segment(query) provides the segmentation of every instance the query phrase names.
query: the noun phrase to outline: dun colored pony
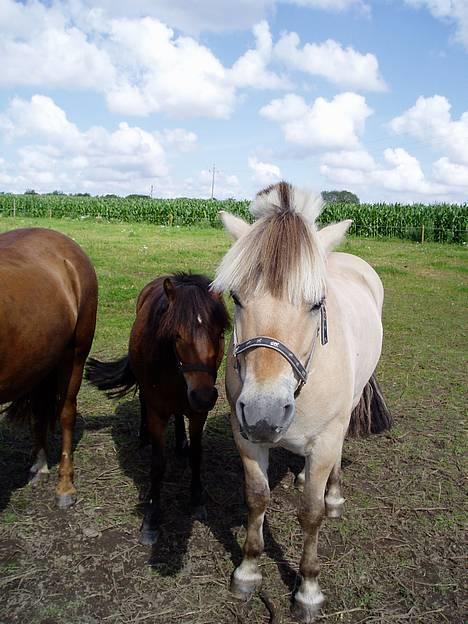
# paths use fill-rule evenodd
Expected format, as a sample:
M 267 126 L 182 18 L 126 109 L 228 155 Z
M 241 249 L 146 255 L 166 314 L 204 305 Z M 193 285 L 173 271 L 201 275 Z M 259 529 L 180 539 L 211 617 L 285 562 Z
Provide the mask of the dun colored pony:
M 214 291 L 230 291 L 236 306 L 232 342 L 229 350 L 226 374 L 226 387 L 231 409 L 231 424 L 244 466 L 248 524 L 243 560 L 234 572 L 231 583 L 232 593 L 246 599 L 258 588 L 262 579 L 258 561 L 263 549 L 263 521 L 270 494 L 267 474 L 270 447 L 282 447 L 305 457 L 305 468 L 300 477 L 305 483 L 298 516 L 305 538 L 300 570 L 302 580 L 293 602 L 293 613 L 300 622 L 312 622 L 324 600 L 317 581 L 319 566 L 317 551 L 318 532 L 323 517 L 341 516 L 344 500 L 339 489 L 342 447 L 348 428 L 354 432 L 380 432 L 390 426 L 390 416 L 376 382 L 374 372 L 381 353 L 383 288 L 378 275 L 366 262 L 352 255 L 331 251 L 344 237 L 351 221 L 345 221 L 318 230 L 315 224 L 323 202 L 282 182 L 259 193 L 250 210 L 257 219 L 253 226 L 230 214 L 222 213 L 223 223 L 236 241 L 222 261 L 213 284 Z
M 47 452 L 47 434 L 59 418 L 62 431 L 62 449 L 56 493 L 58 507 L 68 507 L 73 503 L 76 491 L 73 482 L 72 438 L 76 416 L 76 398 L 81 384 L 83 369 L 94 336 L 97 302 L 97 284 L 95 272 L 88 258 L 75 242 L 58 232 L 38 228 L 14 230 L 0 235 L 0 404 L 9 403 L 4 410 L 11 421 L 31 420 L 33 435 L 33 464 L 30 470 L 32 485 L 48 475 Z
M 184 421 L 184 415 L 188 417 L 190 443 L 189 454 L 192 473 L 191 488 L 191 504 L 199 518 L 206 514 L 203 506 L 200 467 L 202 451 L 202 432 L 208 413 L 214 406 L 218 396 L 215 386 L 217 371 L 224 355 L 224 332 L 228 325 L 228 316 L 222 297 L 209 291 L 209 281 L 205 276 L 180 273 L 167 277 L 159 277 L 145 287 L 138 298 L 136 317 L 130 336 L 128 355 L 117 361 L 106 363 L 90 358 L 87 368 L 87 378 L 101 390 L 106 391 L 109 397 L 122 397 L 137 384 L 139 391 L 141 414 L 140 435 L 143 443 L 150 436 L 152 447 L 151 480 L 147 508 L 141 529 L 140 540 L 142 544 L 153 544 L 157 539 L 160 516 L 160 490 L 165 468 L 165 433 L 170 416 L 175 415 L 176 450 L 182 454 L 187 445 Z

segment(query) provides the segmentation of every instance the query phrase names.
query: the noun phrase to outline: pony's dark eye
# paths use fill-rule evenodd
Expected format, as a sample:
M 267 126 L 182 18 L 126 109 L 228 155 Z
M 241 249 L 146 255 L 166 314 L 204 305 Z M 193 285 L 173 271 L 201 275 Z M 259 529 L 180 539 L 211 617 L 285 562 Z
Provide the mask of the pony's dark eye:
M 317 311 L 321 308 L 324 303 L 324 299 L 323 299 L 318 303 L 314 304 L 310 307 L 310 311 L 313 312 Z
M 240 308 L 242 308 L 242 305 L 239 299 L 235 293 L 231 291 L 230 295 L 234 302 L 234 304 Z

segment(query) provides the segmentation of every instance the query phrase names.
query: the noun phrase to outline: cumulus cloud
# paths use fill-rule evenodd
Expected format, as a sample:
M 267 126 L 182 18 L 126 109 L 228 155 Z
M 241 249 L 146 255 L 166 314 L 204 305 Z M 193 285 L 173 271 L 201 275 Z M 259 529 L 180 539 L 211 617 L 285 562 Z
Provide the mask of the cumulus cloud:
M 275 46 L 275 56 L 288 67 L 297 70 L 313 75 L 321 76 L 333 83 L 345 88 L 374 91 L 384 91 L 387 87 L 379 72 L 378 60 L 372 53 L 362 54 L 350 46 L 345 48 L 339 43 L 331 39 L 319 44 L 313 43 L 306 43 L 301 49 L 299 36 L 294 31 L 283 35 Z
M 57 188 L 67 191 L 79 191 L 102 192 L 106 189 L 113 192 L 142 192 L 155 179 L 167 177 L 169 171 L 166 157 L 167 151 L 183 152 L 193 148 L 197 140 L 197 135 L 182 128 L 168 129 L 152 132 L 121 122 L 112 132 L 101 126 L 94 126 L 82 131 L 68 119 L 64 111 L 47 96 L 35 95 L 29 100 L 15 98 L 5 112 L 0 117 L 0 131 L 9 138 L 19 137 L 31 143 L 18 149 L 17 173 L 12 174 L 4 162 L 2 169 L 3 176 L 9 176 L 9 183 L 15 187 L 11 190 L 24 190 L 24 186 L 32 186 L 38 190 L 46 191 Z
M 238 14 L 244 9 L 248 14 L 262 15 L 274 0 L 254 0 L 255 10 L 249 10 L 247 6 L 252 0 L 240 0 L 235 10 L 223 0 L 217 3 L 212 0 L 201 1 L 193 10 L 180 0 L 174 2 L 141 0 L 131 2 L 103 0 L 91 3 L 86 0 L 72 0 L 47 4 L 34 0 L 21 3 L 10 0 L 0 0 L 0 56 L 2 63 L 0 86 L 23 86 L 93 91 L 105 97 L 109 110 L 120 114 L 142 116 L 160 112 L 175 118 L 203 117 L 225 119 L 232 115 L 243 89 L 292 89 L 291 79 L 277 71 L 275 66 L 320 76 L 334 83 L 357 89 L 379 90 L 386 86 L 379 74 L 377 58 L 371 54 L 363 54 L 331 40 L 321 44 L 306 43 L 302 48 L 296 33 L 284 34 L 275 45 L 267 21 L 260 21 L 253 28 L 255 46 L 241 54 L 230 67 L 225 65 L 211 49 L 192 36 L 175 31 L 163 21 L 166 12 L 186 10 L 187 15 L 200 14 L 206 9 L 215 14 L 222 13 L 224 22 L 231 24 L 226 15 Z
M 412 136 L 438 149 L 444 149 L 456 163 L 468 164 L 468 111 L 464 112 L 458 120 L 452 120 L 451 115 L 451 104 L 445 97 L 437 95 L 427 98 L 420 96 L 414 106 L 409 109 L 399 116 L 391 120 L 390 127 L 397 134 Z
M 253 31 L 256 39 L 256 48 L 248 51 L 237 60 L 232 67 L 230 73 L 230 79 L 235 86 L 242 87 L 248 86 L 257 88 L 276 89 L 286 88 L 290 85 L 287 79 L 267 70 L 267 66 L 271 62 L 273 47 L 272 37 L 267 22 L 263 21 L 254 27 Z
M 252 180 L 257 184 L 265 187 L 278 181 L 281 180 L 282 176 L 280 168 L 275 164 L 259 161 L 257 157 L 252 156 L 248 158 L 248 167 L 253 171 Z
M 436 181 L 442 184 L 452 187 L 460 187 L 460 190 L 464 189 L 466 193 L 468 190 L 468 166 L 451 162 L 447 157 L 442 157 L 433 164 L 433 176 Z
M 294 94 L 288 94 L 283 98 L 274 100 L 260 110 L 260 114 L 270 120 L 279 123 L 281 127 L 287 142 L 302 149 L 306 152 L 325 149 L 330 150 L 353 150 L 359 148 L 360 144 L 359 137 L 364 130 L 366 119 L 374 112 L 368 106 L 363 96 L 350 92 L 346 92 L 336 95 L 330 102 L 322 97 L 317 98 L 310 107 L 302 97 Z
M 467 0 L 405 0 L 405 3 L 415 8 L 426 8 L 436 18 L 455 23 L 456 27 L 455 39 L 464 45 L 468 50 L 468 4 Z
M 383 189 L 396 193 L 409 195 L 408 193 L 418 196 L 437 196 L 449 193 L 449 189 L 446 185 L 431 180 L 426 177 L 418 160 L 402 148 L 386 148 L 383 155 L 387 166 L 376 164 L 370 155 L 365 152 L 355 153 L 357 159 L 353 161 L 351 153 L 330 155 L 326 155 L 323 159 L 320 171 L 327 179 L 336 183 L 349 185 L 353 188 L 360 187 Z M 362 162 L 359 167 L 359 158 Z

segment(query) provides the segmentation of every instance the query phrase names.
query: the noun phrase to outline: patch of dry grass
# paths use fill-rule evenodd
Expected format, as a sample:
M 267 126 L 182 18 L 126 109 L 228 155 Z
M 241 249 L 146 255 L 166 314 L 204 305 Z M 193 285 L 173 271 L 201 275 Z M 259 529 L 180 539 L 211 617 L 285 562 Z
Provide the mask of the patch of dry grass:
M 245 516 L 240 462 L 230 434 L 223 391 L 206 427 L 204 468 L 208 522 L 193 521 L 187 513 L 189 468 L 171 456 L 163 492 L 165 510 L 160 541 L 152 550 L 137 544 L 137 534 L 141 518 L 139 498 L 147 483 L 148 451 L 138 451 L 138 405 L 132 398 L 113 404 L 84 384 L 79 398 L 80 416 L 75 437 L 76 482 L 79 494 L 77 505 L 65 513 L 53 507 L 59 440 L 52 440 L 51 480 L 33 491 L 26 483 L 30 446 L 29 435 L 0 426 L 0 623 L 49 624 L 139 623 L 260 624 L 271 622 L 290 624 L 289 607 L 302 547 L 302 535 L 295 515 L 298 493 L 293 487 L 293 473 L 301 467 L 301 460 L 286 452 L 272 452 L 271 471 L 272 499 L 265 526 L 266 550 L 262 560 L 265 592 L 242 606 L 228 592 L 228 580 L 241 555 Z M 386 338 L 378 377 L 397 421 L 391 434 L 346 443 L 344 455 L 344 491 L 347 501 L 342 521 L 325 521 L 320 535 L 321 585 L 328 599 L 319 621 L 334 623 L 391 623 L 457 624 L 463 622 L 463 567 L 464 437 L 466 326 L 466 249 L 459 247 L 350 239 L 345 249 L 370 261 L 382 276 L 386 291 L 384 318 Z M 100 284 L 100 307 L 94 353 L 106 358 L 124 353 L 139 289 L 158 273 L 189 268 L 211 274 L 229 242 L 220 231 L 171 229 L 140 225 L 41 220 L 32 223 L 49 225 L 73 236 L 89 253 L 97 267 Z M 0 231 L 27 222 L 0 219 Z

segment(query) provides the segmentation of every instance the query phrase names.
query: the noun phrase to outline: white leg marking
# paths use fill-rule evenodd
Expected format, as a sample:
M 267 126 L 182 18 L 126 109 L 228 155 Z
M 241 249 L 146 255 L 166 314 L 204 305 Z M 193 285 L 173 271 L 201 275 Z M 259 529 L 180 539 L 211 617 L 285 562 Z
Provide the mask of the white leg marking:
M 37 454 L 35 463 L 31 466 L 30 471 L 32 473 L 48 474 L 49 472 L 47 461 L 47 457 L 44 449 L 42 447 Z
M 304 579 L 301 584 L 300 588 L 295 596 L 295 601 L 298 602 L 307 607 L 312 607 L 318 610 L 323 603 L 325 598 L 320 589 L 318 582 L 315 580 L 308 580 Z

